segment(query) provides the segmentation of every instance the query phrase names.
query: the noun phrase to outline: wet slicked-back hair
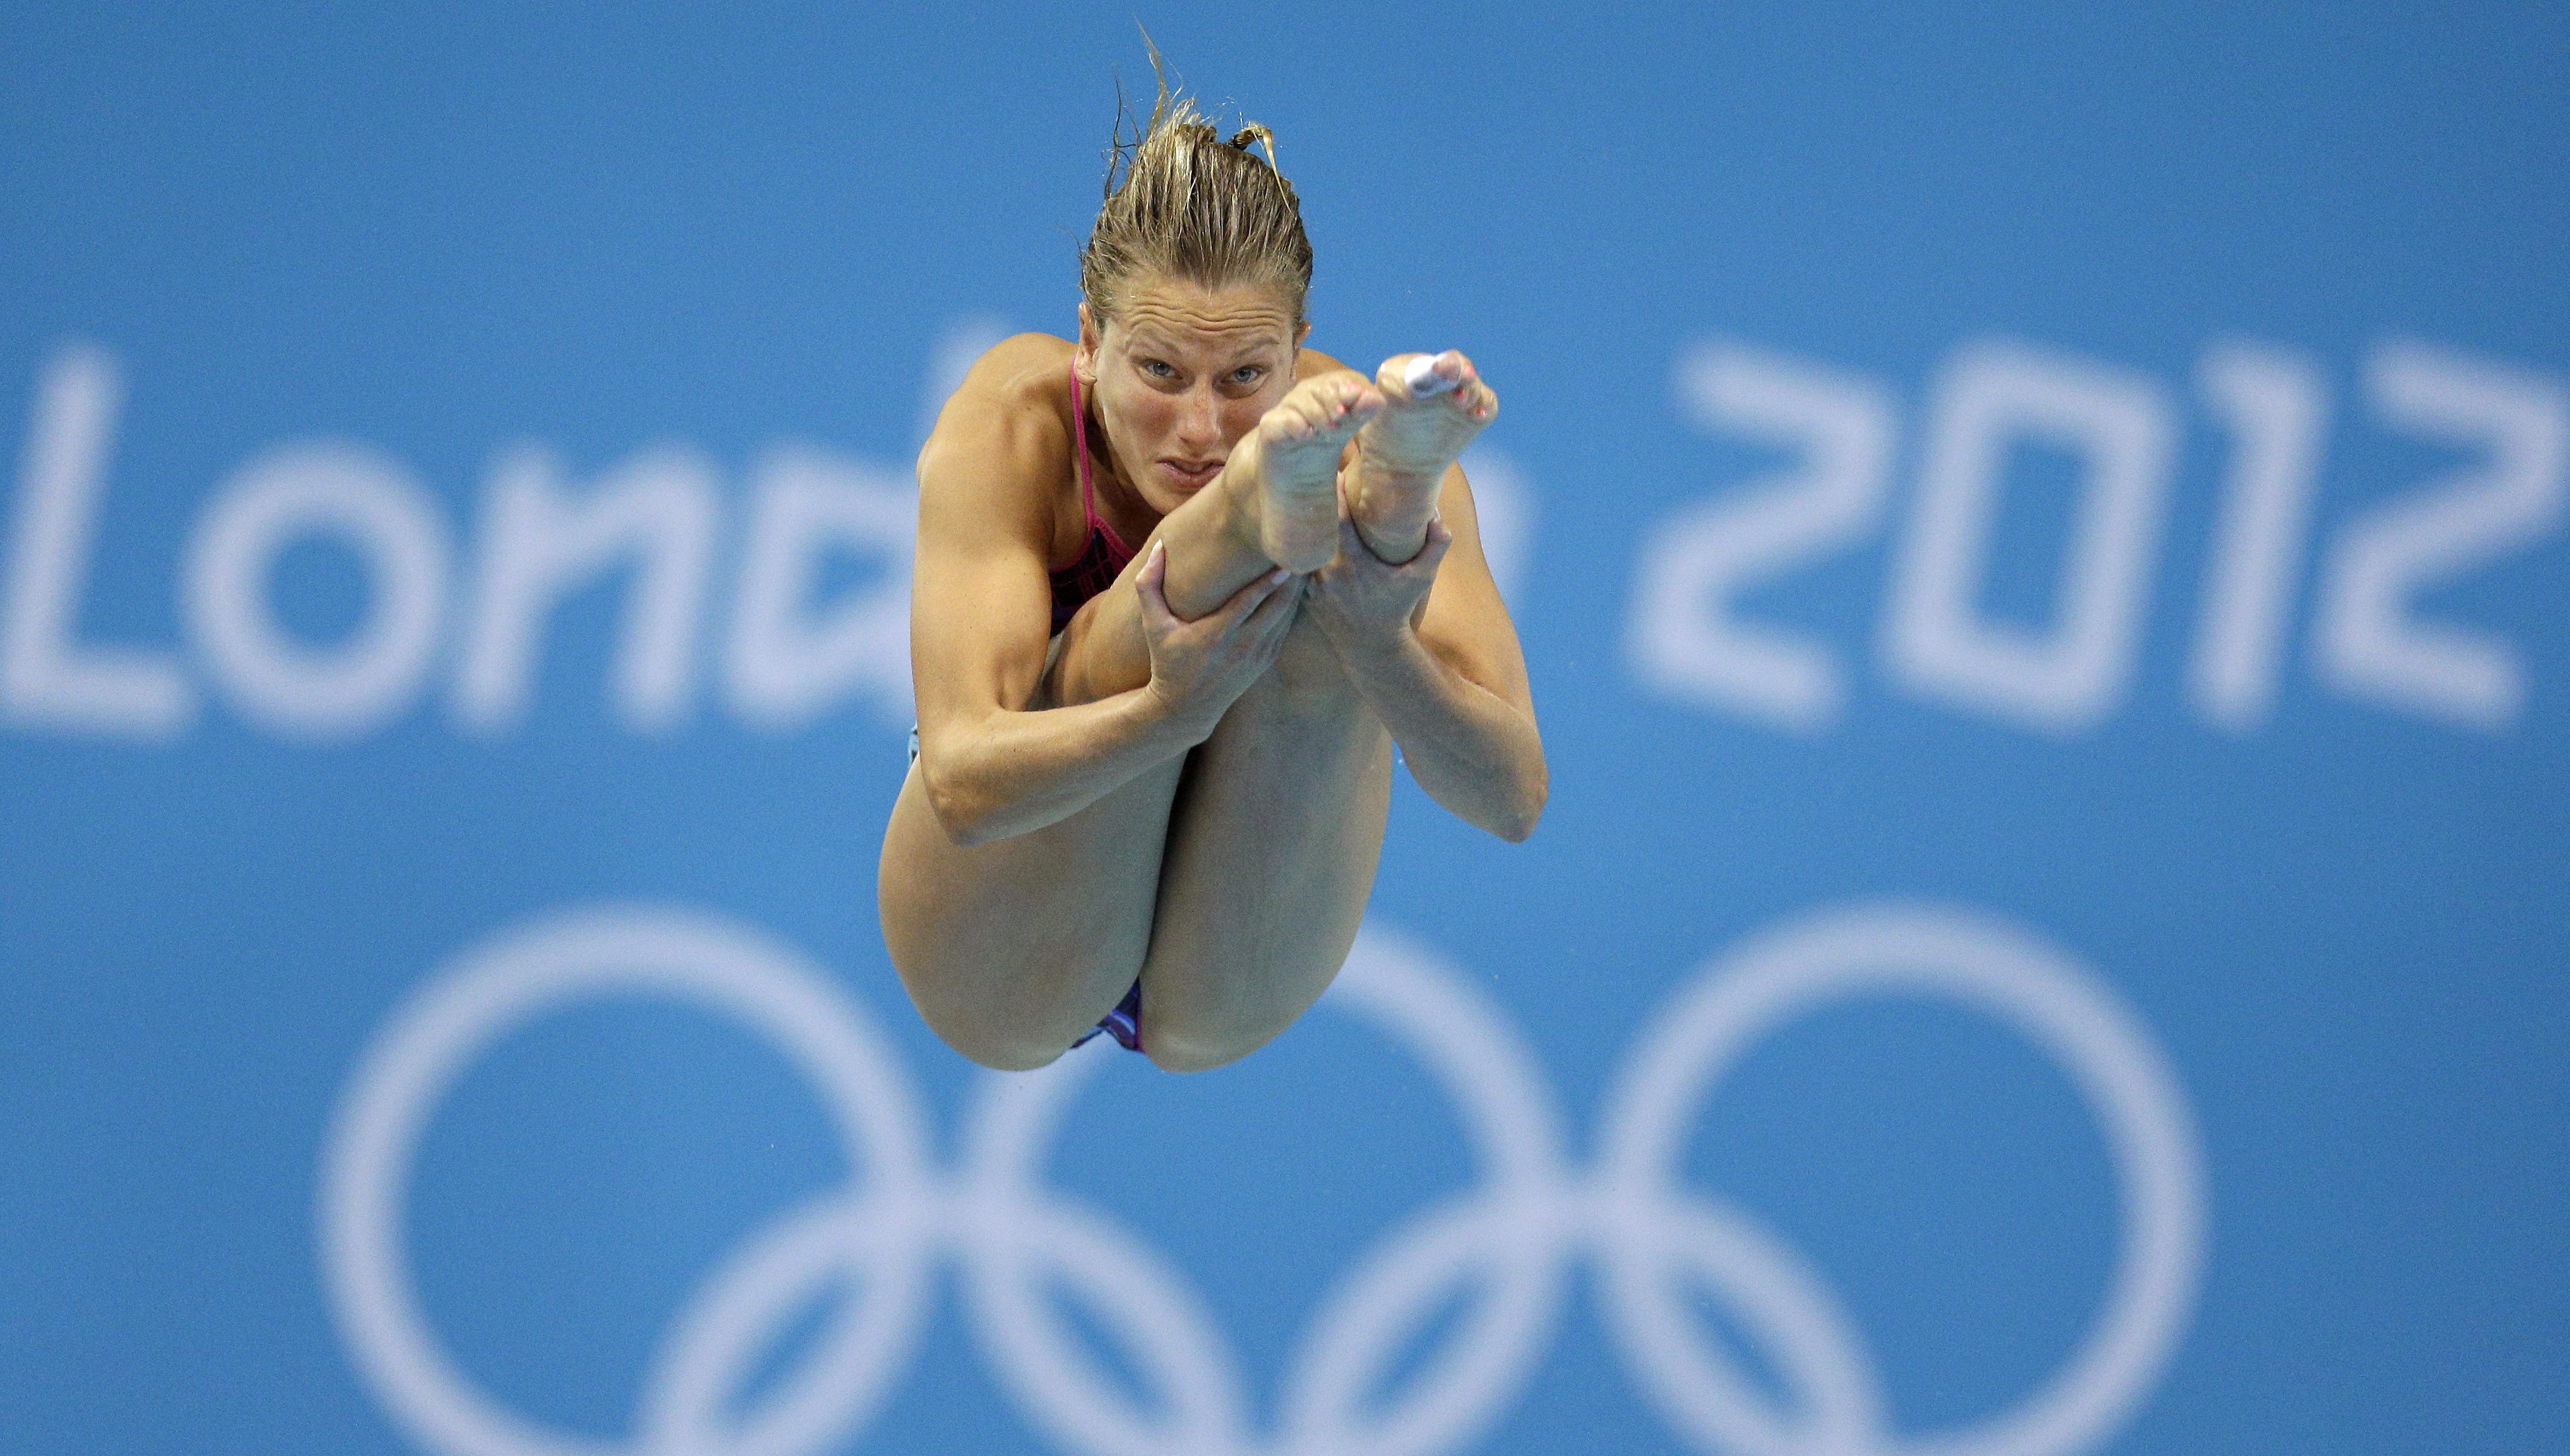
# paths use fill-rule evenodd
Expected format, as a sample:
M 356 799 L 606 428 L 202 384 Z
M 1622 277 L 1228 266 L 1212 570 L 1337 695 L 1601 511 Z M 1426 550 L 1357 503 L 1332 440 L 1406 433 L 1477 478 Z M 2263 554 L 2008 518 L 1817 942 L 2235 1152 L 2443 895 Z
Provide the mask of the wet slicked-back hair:
M 1183 278 L 1209 288 L 1245 284 L 1277 286 L 1289 298 L 1299 325 L 1312 273 L 1312 251 L 1301 220 L 1297 195 L 1276 166 L 1273 134 L 1263 125 L 1248 122 L 1227 143 L 1190 99 L 1170 93 L 1159 54 L 1145 35 L 1158 88 L 1152 112 L 1126 137 L 1128 109 L 1119 90 L 1116 126 L 1107 156 L 1103 205 L 1079 254 L 1083 295 L 1100 324 L 1115 316 L 1121 287 L 1146 272 Z M 1264 160 L 1250 150 L 1254 141 L 1265 148 Z

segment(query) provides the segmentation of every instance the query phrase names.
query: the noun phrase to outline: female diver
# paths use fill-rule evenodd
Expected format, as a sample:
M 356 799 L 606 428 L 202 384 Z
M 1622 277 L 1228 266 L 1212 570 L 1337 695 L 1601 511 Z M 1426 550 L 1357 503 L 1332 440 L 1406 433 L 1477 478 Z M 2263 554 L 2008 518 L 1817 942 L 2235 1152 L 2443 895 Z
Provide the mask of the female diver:
M 1313 253 L 1266 128 L 1250 125 L 1228 142 L 1164 84 L 1141 136 L 1110 151 L 1106 198 L 1082 252 L 1078 341 L 1027 333 L 992 348 L 945 406 L 919 460 L 920 512 L 911 629 L 918 716 L 915 758 L 887 830 L 879 877 L 881 919 L 895 966 L 928 1024 L 965 1056 L 996 1069 L 1033 1069 L 1102 1028 L 1170 1071 L 1219 1067 L 1274 1038 L 1325 990 L 1351 948 L 1381 856 L 1395 743 L 1423 788 L 1464 819 L 1513 842 L 1534 828 L 1548 785 L 1521 649 L 1483 556 L 1460 451 L 1497 414 L 1498 398 L 1461 353 L 1394 356 L 1370 379 L 1303 345 Z

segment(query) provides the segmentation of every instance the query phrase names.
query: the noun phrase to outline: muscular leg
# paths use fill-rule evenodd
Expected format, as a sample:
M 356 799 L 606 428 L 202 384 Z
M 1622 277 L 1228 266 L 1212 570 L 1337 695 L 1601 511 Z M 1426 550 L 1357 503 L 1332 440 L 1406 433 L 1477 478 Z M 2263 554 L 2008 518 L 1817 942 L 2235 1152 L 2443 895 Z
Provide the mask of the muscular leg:
M 1190 1070 L 1224 1064 L 1262 1045 L 1299 1017 L 1335 977 L 1357 932 L 1380 859 L 1388 804 L 1392 747 L 1388 732 L 1367 708 L 1316 624 L 1298 620 L 1274 668 L 1229 711 L 1215 735 L 1195 752 L 1173 806 L 1156 915 L 1142 978 L 1144 1045 L 1161 1067 Z M 1387 406 L 1363 429 L 1347 486 L 1349 512 L 1369 547 L 1385 560 L 1407 560 L 1423 548 L 1442 483 L 1466 444 L 1496 415 L 1498 401 L 1462 354 L 1450 352 L 1411 366 L 1423 356 L 1396 356 L 1377 376 Z
M 976 1062 L 1008 1069 L 1032 1068 L 1053 1060 L 1121 998 L 1143 969 L 1159 898 L 1172 801 L 1187 760 L 1171 760 L 1047 829 L 970 848 L 954 845 L 939 825 L 916 767 L 908 775 L 888 828 L 879 869 L 879 910 L 889 949 L 913 1000 L 939 1035 Z M 1165 596 L 1180 616 L 1201 617 L 1279 562 L 1273 551 L 1310 556 L 1311 496 L 1316 482 L 1334 548 L 1337 467 L 1342 448 L 1379 404 L 1358 375 L 1341 373 L 1304 382 L 1241 444 L 1217 480 L 1162 521 L 1153 538 L 1166 545 Z M 1139 558 L 1112 587 L 1088 603 L 1067 633 L 1038 698 L 1065 704 L 1089 701 L 1148 682 L 1149 662 L 1131 582 Z
M 1212 736 L 1192 754 L 1173 806 L 1153 927 L 1141 977 L 1143 1045 L 1156 1064 L 1173 1071 L 1200 1070 L 1233 1061 L 1267 1042 L 1300 1016 L 1336 976 L 1359 928 L 1383 848 L 1392 761 L 1391 735 L 1363 703 L 1319 627 L 1307 618 L 1295 623 L 1274 667 L 1234 704 Z
M 1192 754 L 1174 800 L 1148 951 L 1141 973 L 1143 1043 L 1157 1065 L 1194 1071 L 1230 1062 L 1263 1045 L 1299 1017 L 1336 976 L 1357 932 L 1380 859 L 1389 799 L 1392 744 L 1317 626 L 1298 621 L 1273 668 L 1232 706 L 1213 736 Z M 1350 482 L 1350 511 L 1377 555 L 1398 560 L 1418 553 L 1444 477 L 1463 448 L 1496 413 L 1497 399 L 1459 353 L 1433 361 L 1444 387 L 1416 395 L 1407 386 L 1409 355 L 1388 362 L 1377 382 L 1390 404 L 1367 426 Z M 1122 682 L 1135 673 L 1138 625 L 1128 646 L 1110 618 L 1065 644 L 1064 677 Z M 1081 616 L 1104 618 L 1128 595 L 1112 591 L 1091 603 Z
M 979 1063 L 1008 1071 L 1036 1068 L 1057 1058 L 1130 990 L 1148 947 L 1170 808 L 1184 762 L 1174 759 L 1147 771 L 1078 813 L 1044 829 L 968 848 L 955 845 L 937 821 L 917 766 L 911 766 L 888 828 L 879 871 L 879 910 L 894 964 L 925 1019 L 951 1046 Z

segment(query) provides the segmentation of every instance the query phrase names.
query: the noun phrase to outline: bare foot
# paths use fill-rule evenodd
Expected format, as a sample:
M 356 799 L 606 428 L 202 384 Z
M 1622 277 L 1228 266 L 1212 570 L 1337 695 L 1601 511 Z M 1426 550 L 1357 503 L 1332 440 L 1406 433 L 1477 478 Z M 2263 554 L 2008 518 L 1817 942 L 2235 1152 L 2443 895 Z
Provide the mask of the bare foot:
M 1384 362 L 1376 381 L 1388 404 L 1359 436 L 1360 454 L 1348 490 L 1348 510 L 1369 549 L 1387 562 L 1407 562 L 1423 548 L 1429 522 L 1435 517 L 1443 477 L 1465 448 L 1498 414 L 1498 399 L 1464 354 L 1450 350 L 1437 355 L 1403 354 Z
M 1338 470 L 1346 443 L 1385 408 L 1384 395 L 1355 371 L 1336 371 L 1299 382 L 1262 420 L 1233 456 L 1234 463 L 1248 454 L 1257 546 L 1272 562 L 1298 574 L 1318 570 L 1337 556 L 1339 534 Z

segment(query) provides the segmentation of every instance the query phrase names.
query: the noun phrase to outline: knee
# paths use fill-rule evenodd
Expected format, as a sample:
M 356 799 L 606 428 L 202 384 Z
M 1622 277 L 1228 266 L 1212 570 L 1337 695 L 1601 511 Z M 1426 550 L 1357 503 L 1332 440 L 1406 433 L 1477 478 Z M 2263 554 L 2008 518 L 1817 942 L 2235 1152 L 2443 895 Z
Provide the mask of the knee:
M 1264 1046 L 1283 1030 L 1283 1023 L 1272 1023 L 1262 1018 L 1228 1017 L 1219 1019 L 1184 1015 L 1153 1017 L 1147 1002 L 1141 1028 L 1142 1050 L 1154 1065 L 1164 1071 L 1184 1073 L 1210 1070 L 1235 1062 Z
M 1055 1038 L 978 1018 L 932 1015 L 923 1010 L 923 1016 L 942 1041 L 961 1055 L 983 1067 L 996 1071 L 1017 1072 L 1037 1070 L 1060 1058 L 1069 1047 L 1071 1037 Z
M 1153 1065 L 1163 1071 L 1178 1073 L 1202 1072 L 1224 1066 L 1241 1059 L 1265 1043 L 1270 1037 L 1225 1039 L 1166 1035 L 1146 1026 L 1141 1047 Z
M 919 1015 L 945 1044 L 972 1062 L 995 1071 L 1033 1071 L 1058 1060 L 1094 1020 L 1093 1015 L 1084 1020 L 1060 997 L 1028 994 L 1025 986 L 1003 988 L 986 985 L 938 990 L 903 977 Z

